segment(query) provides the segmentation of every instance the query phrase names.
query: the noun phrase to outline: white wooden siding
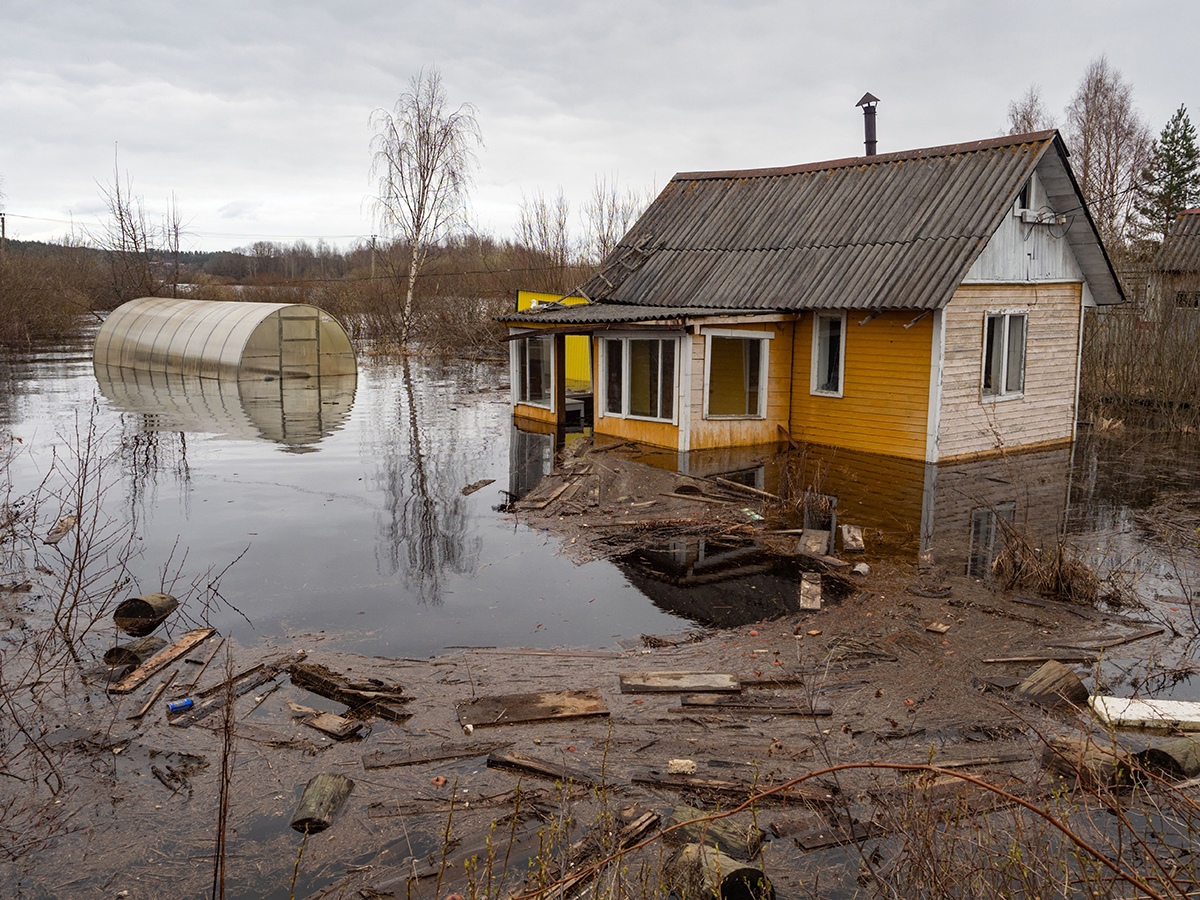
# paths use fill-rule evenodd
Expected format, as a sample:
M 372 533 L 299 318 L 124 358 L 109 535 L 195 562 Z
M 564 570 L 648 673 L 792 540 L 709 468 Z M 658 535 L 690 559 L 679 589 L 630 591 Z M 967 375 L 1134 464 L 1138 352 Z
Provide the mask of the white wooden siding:
M 1069 223 L 1058 224 L 1054 217 L 1057 211 L 1053 209 L 1036 176 L 1030 211 L 1045 218 L 1043 222 L 1026 222 L 1011 208 L 962 283 L 1082 281 L 1082 273 L 1066 236 Z M 1070 216 L 1080 215 L 1077 211 L 1071 211 Z
M 1074 432 L 1081 293 L 1081 284 L 961 286 L 945 309 L 945 352 L 937 456 L 941 461 L 964 456 L 1070 441 Z M 1015 399 L 983 399 L 981 387 L 984 322 L 987 312 L 1024 310 L 1028 313 L 1024 394 Z

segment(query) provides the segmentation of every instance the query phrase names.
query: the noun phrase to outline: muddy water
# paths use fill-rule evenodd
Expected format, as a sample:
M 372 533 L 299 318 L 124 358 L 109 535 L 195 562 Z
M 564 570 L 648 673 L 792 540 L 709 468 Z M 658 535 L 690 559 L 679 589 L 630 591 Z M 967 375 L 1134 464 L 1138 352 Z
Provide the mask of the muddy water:
M 510 434 L 506 366 L 415 361 L 407 374 L 400 363 L 364 360 L 354 387 L 341 386 L 312 403 L 265 410 L 261 398 L 96 381 L 87 342 L 77 346 L 8 357 L 0 369 L 0 427 L 21 439 L 11 472 L 16 494 L 33 491 L 51 469 L 54 454 L 69 461 L 70 449 L 93 415 L 106 461 L 102 474 L 104 516 L 137 530 L 140 552 L 129 564 L 132 592 L 159 591 L 165 576 L 179 595 L 230 565 L 209 600 L 211 624 L 243 641 L 281 634 L 313 634 L 346 650 L 389 656 L 427 656 L 449 646 L 610 646 L 619 639 L 686 629 L 690 621 L 659 610 L 609 561 L 577 566 L 558 554 L 557 541 L 519 525 L 501 507 L 510 488 L 510 457 L 517 444 Z M 47 498 L 38 517 L 47 529 L 61 514 L 57 502 Z M 464 497 L 462 488 L 486 478 L 495 482 Z M 188 602 L 198 618 L 203 597 L 198 590 Z
M 7 357 L 0 366 L 0 425 L 22 439 L 11 472 L 17 494 L 34 490 L 92 423 L 102 437 L 104 515 L 139 534 L 140 553 L 130 562 L 131 590 L 188 592 L 195 615 L 206 599 L 211 623 L 239 638 L 310 633 L 347 650 L 391 656 L 426 656 L 447 647 L 506 645 L 602 647 L 643 634 L 678 631 L 700 621 L 724 625 L 791 610 L 798 575 L 787 563 L 731 547 L 677 544 L 621 560 L 576 566 L 560 555 L 558 538 L 519 525 L 503 504 L 533 487 L 553 463 L 552 439 L 510 426 L 506 367 L 477 363 L 364 359 L 357 380 L 288 392 L 268 383 L 228 388 L 94 373 L 87 339 L 78 345 Z M 649 454 L 646 462 L 695 474 L 723 474 L 770 493 L 806 488 L 823 500 L 821 521 L 795 521 L 795 526 L 857 525 L 863 529 L 868 563 L 890 558 L 911 562 L 928 550 L 948 572 L 986 578 L 1010 524 L 1042 547 L 1064 538 L 1085 550 L 1094 565 L 1146 605 L 1140 615 L 1175 627 L 1184 642 L 1197 631 L 1188 599 L 1200 573 L 1197 542 L 1200 454 L 1191 436 L 1163 437 L 1132 430 L 1082 437 L 1075 447 L 941 468 L 865 454 L 808 448 L 789 475 L 773 448 L 703 455 Z M 59 507 L 48 500 L 40 511 L 45 528 L 58 519 Z M 488 478 L 493 483 L 465 496 L 462 488 Z M 1170 689 L 1193 694 L 1186 678 Z M 225 567 L 215 591 L 202 590 Z

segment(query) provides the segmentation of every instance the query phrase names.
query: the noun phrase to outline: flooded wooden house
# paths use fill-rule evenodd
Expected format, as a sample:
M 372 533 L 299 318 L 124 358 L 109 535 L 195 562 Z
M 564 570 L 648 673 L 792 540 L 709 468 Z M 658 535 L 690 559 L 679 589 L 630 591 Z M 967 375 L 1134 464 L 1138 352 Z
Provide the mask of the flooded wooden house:
M 1054 130 L 961 144 L 779 168 L 677 174 L 577 293 L 584 303 L 543 303 L 509 316 L 514 418 L 537 430 L 558 427 L 567 419 L 566 337 L 586 335 L 591 345 L 596 433 L 684 452 L 772 443 L 785 434 L 810 443 L 936 463 L 1069 445 L 1075 433 L 1084 307 L 1121 303 L 1124 297 L 1069 165 L 1067 148 Z

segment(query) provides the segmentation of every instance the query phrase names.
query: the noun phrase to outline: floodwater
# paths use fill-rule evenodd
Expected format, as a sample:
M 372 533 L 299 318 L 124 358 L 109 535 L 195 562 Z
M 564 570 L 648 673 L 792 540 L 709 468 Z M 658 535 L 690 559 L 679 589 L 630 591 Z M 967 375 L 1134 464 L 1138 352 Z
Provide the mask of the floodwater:
M 509 413 L 506 366 L 474 362 L 360 360 L 358 378 L 320 385 L 197 382 L 94 370 L 87 337 L 75 345 L 8 356 L 0 365 L 0 428 L 21 439 L 9 468 L 15 495 L 58 485 L 81 435 L 96 429 L 104 520 L 137 533 L 138 553 L 128 564 L 132 593 L 166 589 L 185 598 L 185 610 L 247 643 L 264 636 L 317 636 L 329 646 L 373 655 L 423 657 L 454 646 L 607 646 L 645 634 L 665 634 L 704 624 L 732 625 L 792 610 L 799 575 L 794 567 L 745 547 L 686 541 L 617 560 L 575 565 L 560 552 L 560 538 L 520 525 L 504 504 L 532 488 L 553 463 L 553 440 L 513 429 Z M 1192 436 L 1158 437 L 1133 431 L 1081 437 L 1075 448 L 940 468 L 844 451 L 806 449 L 800 469 L 803 485 L 831 501 L 837 518 L 803 525 L 857 524 L 863 528 L 869 563 L 885 557 L 914 561 L 930 548 L 950 573 L 986 577 L 1010 523 L 1043 547 L 1065 537 L 1144 602 L 1149 619 L 1170 622 L 1184 635 L 1197 632 L 1187 600 L 1200 570 L 1196 550 L 1200 457 Z M 783 491 L 787 476 L 769 448 L 737 454 L 649 455 L 646 461 L 698 474 L 724 474 L 761 489 Z M 46 529 L 63 513 L 52 500 L 39 511 Z M 466 495 L 461 489 L 489 478 L 493 483 Z

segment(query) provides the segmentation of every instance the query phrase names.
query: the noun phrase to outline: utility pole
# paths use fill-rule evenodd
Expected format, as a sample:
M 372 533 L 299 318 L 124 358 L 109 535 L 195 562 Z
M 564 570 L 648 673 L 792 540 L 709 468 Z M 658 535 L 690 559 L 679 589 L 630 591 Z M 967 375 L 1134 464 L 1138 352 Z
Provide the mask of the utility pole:
M 373 234 L 371 238 L 370 276 L 371 280 L 374 280 L 375 276 L 376 237 L 377 236 Z
M 6 249 L 6 220 L 4 212 L 0 211 L 0 259 L 3 259 Z

